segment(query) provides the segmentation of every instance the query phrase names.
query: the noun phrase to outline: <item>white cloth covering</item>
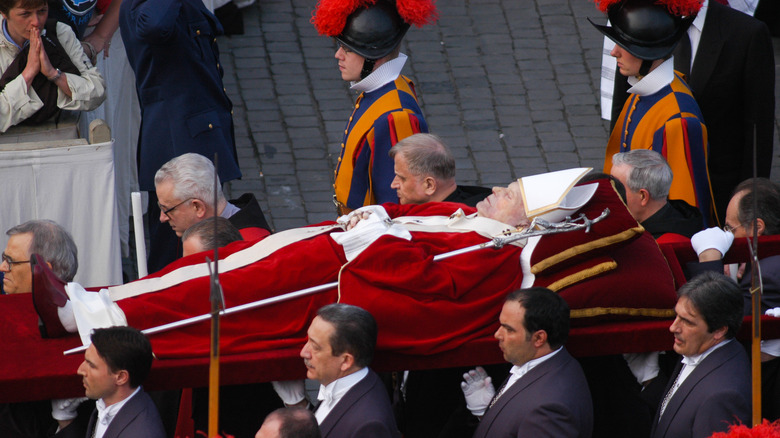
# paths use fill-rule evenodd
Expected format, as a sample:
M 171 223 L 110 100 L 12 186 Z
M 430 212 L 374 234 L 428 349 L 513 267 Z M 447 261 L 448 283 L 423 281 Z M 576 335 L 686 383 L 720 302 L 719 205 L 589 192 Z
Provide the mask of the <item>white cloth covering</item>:
M 20 150 L 12 145 L 3 145 L 0 149 L 0 173 L 3 177 L 3 188 L 0 192 L 0 203 L 3 207 L 2 215 L 4 230 L 32 219 L 48 219 L 53 220 L 70 232 L 78 248 L 79 271 L 73 280 L 88 287 L 122 283 L 122 275 L 117 215 L 114 187 L 113 142 L 95 144 Z M 4 233 L 0 233 L 0 248 L 4 248 L 9 238 Z
M 84 346 L 91 344 L 91 333 L 93 329 L 115 326 L 127 326 L 127 321 L 123 311 L 110 299 L 107 289 L 101 289 L 98 293 L 86 291 L 80 284 L 71 282 L 66 286 L 66 291 L 70 300 L 81 340 Z

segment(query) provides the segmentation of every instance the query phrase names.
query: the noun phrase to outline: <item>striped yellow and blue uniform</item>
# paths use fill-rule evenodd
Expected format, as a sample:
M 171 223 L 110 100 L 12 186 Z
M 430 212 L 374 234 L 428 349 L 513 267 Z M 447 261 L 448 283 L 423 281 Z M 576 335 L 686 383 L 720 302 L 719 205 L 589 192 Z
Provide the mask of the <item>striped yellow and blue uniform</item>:
M 401 140 L 416 133 L 429 132 L 417 100 L 414 85 L 407 77 L 400 76 L 395 80 L 374 91 L 358 96 L 353 112 L 347 123 L 341 147 L 341 153 L 335 172 L 335 180 L 334 187 L 337 201 L 352 210 L 366 205 L 379 204 L 387 202 L 398 202 L 397 194 L 390 186 L 394 177 L 394 164 L 388 153 L 391 147 Z
M 634 149 L 651 149 L 660 153 L 665 157 L 673 172 L 673 179 L 669 194 L 669 199 L 680 199 L 700 209 L 706 227 L 712 216 L 713 202 L 707 166 L 707 156 L 708 152 L 707 131 L 701 112 L 689 88 L 679 75 L 675 73 L 674 80 L 656 93 L 645 96 L 631 94 L 615 124 L 608 143 L 604 169 L 608 173 L 612 166 L 612 155 Z

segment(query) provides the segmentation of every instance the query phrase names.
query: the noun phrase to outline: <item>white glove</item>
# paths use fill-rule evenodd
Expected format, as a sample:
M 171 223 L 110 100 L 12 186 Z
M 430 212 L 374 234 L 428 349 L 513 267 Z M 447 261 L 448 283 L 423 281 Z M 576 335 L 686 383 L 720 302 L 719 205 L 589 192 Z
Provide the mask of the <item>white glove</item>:
M 768 309 L 765 313 L 765 314 L 776 318 L 780 318 L 780 307 L 775 307 L 777 308 Z
M 305 393 L 304 380 L 291 380 L 287 381 L 271 381 L 272 385 L 275 391 L 285 405 L 294 405 L 304 400 L 305 398 Z
M 52 410 L 52 417 L 56 420 L 61 421 L 72 420 L 77 417 L 77 410 L 81 403 L 87 400 L 86 396 L 81 398 L 59 399 L 55 399 L 51 400 Z
M 496 393 L 491 378 L 482 367 L 478 367 L 463 374 L 464 381 L 460 383 L 467 403 L 467 407 L 473 415 L 480 417 L 484 414 L 490 402 Z
M 696 233 L 691 239 L 692 246 L 695 252 L 699 255 L 706 250 L 710 249 L 714 249 L 718 251 L 723 255 L 727 252 L 734 240 L 734 235 L 730 232 L 728 232 L 716 227 L 712 227 Z

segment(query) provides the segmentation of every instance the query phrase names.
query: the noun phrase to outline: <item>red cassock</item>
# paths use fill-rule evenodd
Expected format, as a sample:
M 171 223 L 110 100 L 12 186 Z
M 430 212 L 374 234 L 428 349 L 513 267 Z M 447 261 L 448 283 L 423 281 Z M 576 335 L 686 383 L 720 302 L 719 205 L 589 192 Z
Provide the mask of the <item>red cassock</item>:
M 221 318 L 222 354 L 228 354 L 297 346 L 304 344 L 308 325 L 321 306 L 338 301 L 363 307 L 376 317 L 379 329 L 378 349 L 414 355 L 427 355 L 454 349 L 468 341 L 493 336 L 505 295 L 521 286 L 523 279 L 519 246 L 482 250 L 433 262 L 433 256 L 487 241 L 477 233 L 413 232 L 411 241 L 389 236 L 380 237 L 355 259 L 347 263 L 342 247 L 325 234 L 290 244 L 263 259 L 219 275 L 228 308 L 305 288 L 338 281 L 339 288 Z M 607 180 L 602 180 L 593 199 L 580 211 L 592 219 L 609 207 L 610 215 L 587 231 L 581 230 L 541 237 L 531 252 L 528 275 L 534 274 L 534 283 L 558 291 L 570 304 L 574 323 L 596 322 L 605 318 L 669 317 L 676 298 L 672 275 L 654 240 L 633 220 Z M 131 326 L 143 329 L 210 312 L 208 277 L 190 279 L 170 288 L 117 301 Z M 188 357 L 208 355 L 209 322 L 150 336 L 158 357 Z M 475 211 L 459 204 L 433 203 L 421 205 L 383 205 L 390 216 L 448 216 L 461 207 L 469 214 Z M 161 276 L 183 266 L 203 263 L 205 253 L 185 257 L 150 277 Z M 219 251 L 221 259 L 253 245 L 238 241 Z

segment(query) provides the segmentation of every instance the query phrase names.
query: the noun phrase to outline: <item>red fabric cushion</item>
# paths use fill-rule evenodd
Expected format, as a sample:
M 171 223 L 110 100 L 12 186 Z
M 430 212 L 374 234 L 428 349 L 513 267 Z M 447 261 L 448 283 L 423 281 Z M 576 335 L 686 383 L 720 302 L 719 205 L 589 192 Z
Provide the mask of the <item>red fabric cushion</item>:
M 571 308 L 571 320 L 573 326 L 592 325 L 608 320 L 646 319 L 651 318 L 670 318 L 674 316 L 673 308 L 676 302 L 676 290 L 672 273 L 652 236 L 645 232 L 640 238 L 611 252 L 616 264 L 616 268 L 603 275 L 599 275 L 558 290 Z M 546 285 L 559 278 L 554 275 L 536 277 L 535 284 Z M 586 263 L 578 266 L 589 267 Z
M 622 201 L 617 194 L 608 179 L 597 180 L 599 186 L 591 201 L 582 208 L 576 215 L 584 214 L 589 219 L 593 219 L 599 216 L 605 209 L 609 208 L 609 215 L 603 220 L 593 225 L 588 233 L 581 231 L 563 233 L 545 236 L 535 248 L 531 257 L 531 272 L 536 275 L 548 275 L 599 255 L 606 254 L 638 237 L 644 230 L 633 218 Z

